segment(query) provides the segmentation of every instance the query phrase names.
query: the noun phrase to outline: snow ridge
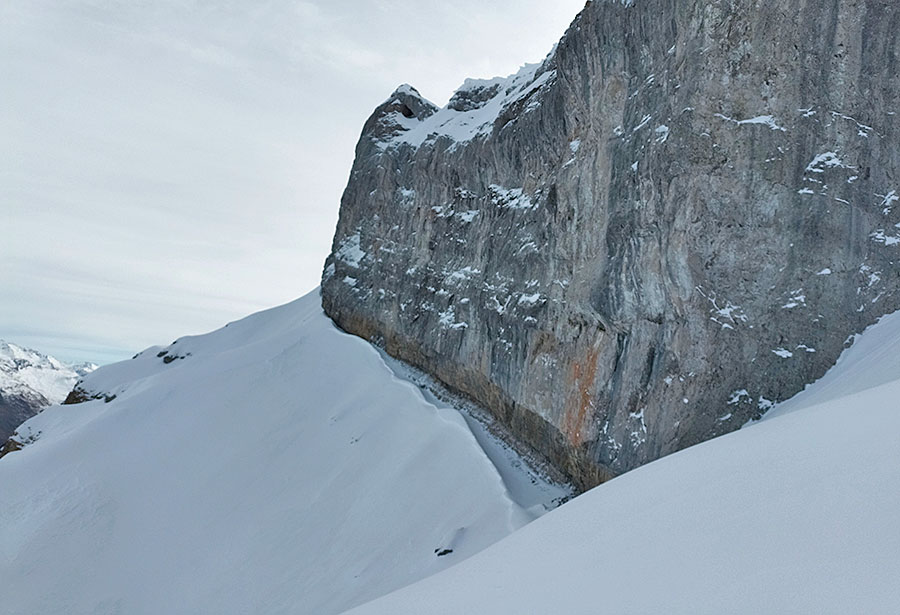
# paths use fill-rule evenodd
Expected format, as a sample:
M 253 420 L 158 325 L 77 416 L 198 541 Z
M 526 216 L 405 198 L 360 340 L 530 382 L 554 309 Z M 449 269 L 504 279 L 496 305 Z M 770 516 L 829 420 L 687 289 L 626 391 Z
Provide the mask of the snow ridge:
M 318 290 L 299 300 L 249 317 L 206 335 L 181 338 L 169 346 L 148 348 L 133 359 L 101 368 L 80 383 L 87 396 L 102 395 L 103 399 L 51 408 L 26 422 L 17 432 L 24 447 L 0 459 L 4 505 L 0 507 L 0 583 L 4 613 L 338 613 L 446 568 L 513 532 L 543 511 L 520 507 L 464 418 L 453 409 L 428 402 L 416 385 L 397 377 L 368 343 L 338 330 L 322 311 Z

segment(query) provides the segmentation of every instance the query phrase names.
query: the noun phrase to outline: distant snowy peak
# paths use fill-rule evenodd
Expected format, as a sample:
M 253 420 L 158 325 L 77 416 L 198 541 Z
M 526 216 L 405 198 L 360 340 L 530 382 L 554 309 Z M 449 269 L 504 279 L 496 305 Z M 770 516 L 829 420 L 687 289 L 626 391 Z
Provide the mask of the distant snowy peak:
M 37 414 L 46 407 L 63 401 L 79 380 L 96 369 L 97 365 L 90 363 L 71 365 L 64 363 L 53 357 L 40 352 L 0 340 L 0 446 L 4 443 L 22 423 Z
M 506 121 L 496 126 L 500 118 L 512 118 L 537 108 L 541 102 L 534 95 L 555 79 L 556 73 L 552 62 L 554 55 L 553 50 L 542 63 L 526 64 L 514 75 L 489 79 L 466 79 L 444 108 L 439 108 L 425 98 L 414 88 L 407 84 L 399 86 L 386 101 L 378 107 L 363 130 L 382 150 L 406 144 L 415 147 L 444 138 L 452 143 L 469 141 L 477 137 L 491 134 L 496 127 L 501 130 Z
M 5 394 L 29 395 L 34 398 L 43 397 L 47 405 L 61 402 L 79 379 L 96 369 L 97 365 L 90 363 L 72 365 L 64 363 L 49 355 L 0 340 L 0 393 Z

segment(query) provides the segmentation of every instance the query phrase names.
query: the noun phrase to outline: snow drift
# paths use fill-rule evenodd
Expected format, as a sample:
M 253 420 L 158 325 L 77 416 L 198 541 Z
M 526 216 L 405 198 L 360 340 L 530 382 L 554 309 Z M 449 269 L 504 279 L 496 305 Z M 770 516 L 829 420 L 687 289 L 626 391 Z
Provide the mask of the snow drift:
M 728 613 L 896 613 L 900 598 L 900 533 L 897 526 L 900 503 L 900 433 L 900 313 L 894 313 L 866 331 L 823 379 L 778 407 L 760 422 L 654 462 L 593 489 L 456 567 L 351 612 L 355 615 L 422 613 L 665 613 L 669 614 Z
M 17 438 L 31 444 L 0 459 L 0 594 L 3 613 L 336 613 L 441 570 L 510 533 L 532 518 L 510 498 L 502 481 L 459 414 L 427 403 L 415 386 L 394 377 L 377 352 L 365 342 L 339 331 L 321 312 L 318 291 L 290 304 L 254 315 L 207 335 L 180 339 L 168 348 L 150 348 L 132 360 L 102 368 L 82 381 L 80 389 L 101 399 L 48 409 L 19 428 Z

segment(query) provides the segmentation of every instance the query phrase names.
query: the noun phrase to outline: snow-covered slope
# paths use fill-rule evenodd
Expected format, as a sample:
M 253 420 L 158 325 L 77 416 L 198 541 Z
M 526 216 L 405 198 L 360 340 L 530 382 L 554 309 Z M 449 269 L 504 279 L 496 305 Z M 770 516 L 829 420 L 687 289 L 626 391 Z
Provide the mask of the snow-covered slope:
M 769 420 L 800 409 L 860 393 L 864 391 L 900 381 L 900 311 L 883 317 L 863 334 L 847 340 L 853 344 L 842 353 L 834 367 L 823 377 L 792 398 L 778 405 L 765 415 L 763 420 Z M 900 410 L 900 396 L 894 407 Z
M 322 315 L 315 292 L 297 302 L 249 317 L 209 335 L 183 338 L 167 348 L 150 348 L 133 360 L 106 367 L 83 379 L 83 390 L 102 399 L 48 410 L 27 422 L 17 436 L 32 443 L 0 460 L 0 593 L 3 613 L 337 613 L 349 608 L 354 613 L 894 613 L 900 601 L 900 533 L 897 528 L 900 493 L 900 377 L 900 313 L 888 317 L 862 335 L 827 376 L 756 424 L 628 472 L 523 527 L 531 518 L 516 501 L 459 413 L 429 402 L 362 340 L 341 333 Z
M 0 340 L 0 446 L 16 427 L 48 405 L 61 402 L 72 389 L 78 379 L 96 369 L 96 365 L 87 363 L 72 365 L 65 364 L 53 357 Z
M 209 335 L 182 338 L 167 348 L 149 348 L 133 360 L 100 368 L 79 386 L 89 394 L 112 399 L 51 408 L 21 426 L 16 437 L 33 443 L 0 459 L 0 611 L 13 614 L 52 613 L 336 613 L 444 569 L 514 531 L 532 518 L 510 497 L 502 480 L 458 412 L 428 403 L 414 385 L 395 377 L 376 350 L 358 338 L 342 333 L 322 314 L 317 291 L 296 302 L 248 317 Z
M 354 615 L 420 613 L 664 613 L 668 614 L 727 613 L 897 613 L 900 602 L 900 419 L 900 314 L 893 314 L 865 332 L 825 377 L 759 423 L 662 459 L 617 478 L 577 498 L 460 565 L 353 611 Z

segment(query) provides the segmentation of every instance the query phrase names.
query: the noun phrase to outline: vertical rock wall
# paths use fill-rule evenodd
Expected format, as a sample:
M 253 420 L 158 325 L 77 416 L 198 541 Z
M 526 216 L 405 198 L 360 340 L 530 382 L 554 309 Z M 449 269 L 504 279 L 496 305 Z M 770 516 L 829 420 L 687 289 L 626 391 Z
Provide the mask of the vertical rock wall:
M 836 360 L 848 337 L 900 305 L 900 148 L 899 7 L 890 1 L 808 0 L 589 2 L 547 60 L 507 79 L 468 80 L 443 110 L 403 85 L 368 120 L 361 136 L 322 285 L 323 307 L 341 328 L 374 341 L 480 403 L 584 488 L 686 446 L 738 428 L 824 373 Z

